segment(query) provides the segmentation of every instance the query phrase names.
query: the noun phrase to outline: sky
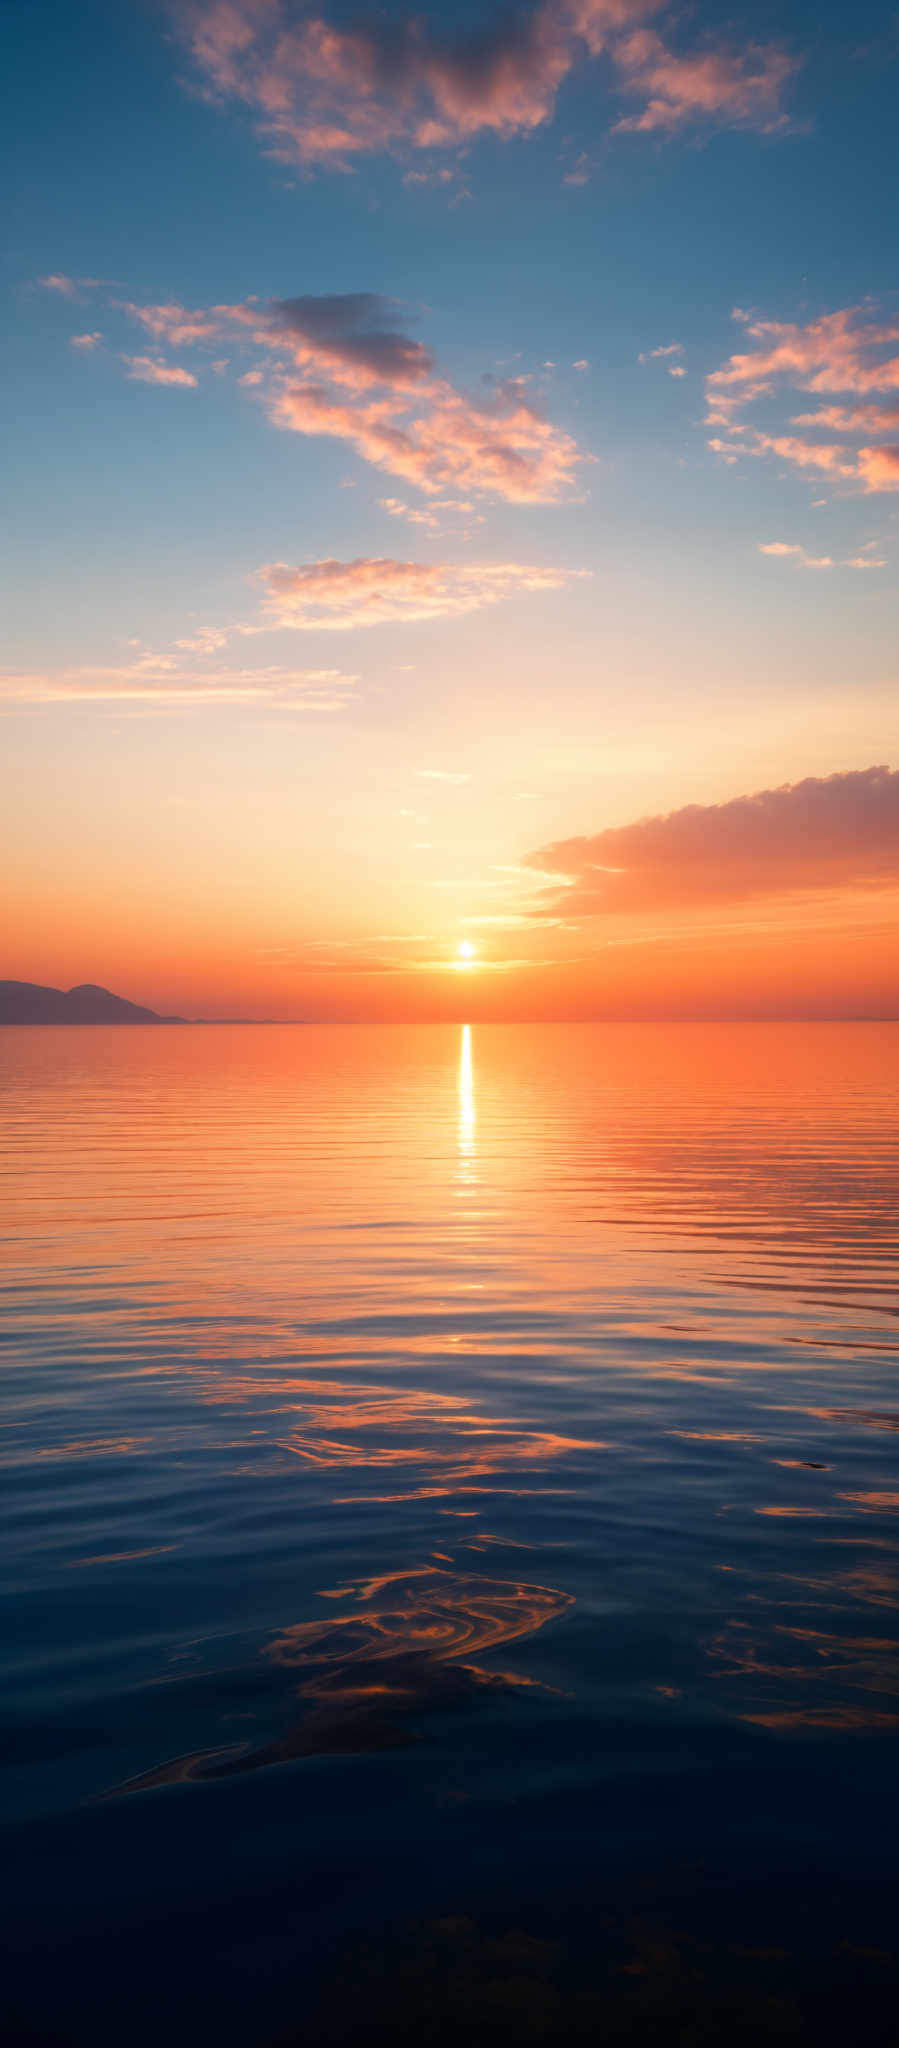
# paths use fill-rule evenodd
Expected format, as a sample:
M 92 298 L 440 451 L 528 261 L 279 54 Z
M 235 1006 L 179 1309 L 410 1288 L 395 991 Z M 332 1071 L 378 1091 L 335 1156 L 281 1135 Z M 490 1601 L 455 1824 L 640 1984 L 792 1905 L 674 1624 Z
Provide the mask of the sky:
M 899 294 L 897 218 L 899 31 L 891 4 L 671 8 L 653 0 L 538 0 L 508 8 L 302 5 L 292 0 L 86 0 L 77 8 L 52 1 L 7 16 L 6 446 L 0 798 L 7 892 L 0 974 L 59 987 L 94 980 L 138 1001 L 189 1015 L 355 1020 L 899 1015 L 899 713 L 896 581 L 899 534 Z

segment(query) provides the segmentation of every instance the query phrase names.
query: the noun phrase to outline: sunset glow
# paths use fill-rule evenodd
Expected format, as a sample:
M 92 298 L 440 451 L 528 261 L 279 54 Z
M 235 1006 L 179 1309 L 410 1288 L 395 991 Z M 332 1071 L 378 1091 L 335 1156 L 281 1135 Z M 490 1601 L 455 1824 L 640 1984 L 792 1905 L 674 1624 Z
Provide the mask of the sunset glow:
M 899 327 L 891 268 L 868 199 L 892 184 L 874 26 L 843 93 L 837 28 L 830 73 L 801 23 L 741 26 L 706 8 L 689 20 L 647 1 L 524 0 L 485 40 L 474 16 L 392 7 L 351 29 L 343 13 L 203 0 L 159 18 L 130 8 L 84 25 L 78 204 L 54 221 L 38 204 L 47 166 L 71 167 L 56 119 L 17 134 L 26 207 L 12 264 L 11 326 L 22 391 L 8 446 L 16 505 L 2 675 L 8 974 L 55 988 L 96 981 L 169 1014 L 316 1020 L 893 1014 L 899 1004 L 899 696 L 895 681 Z M 165 161 L 154 167 L 123 130 L 111 165 L 105 125 L 108 102 L 166 133 Z M 65 100 L 72 53 L 52 37 L 33 61 Z

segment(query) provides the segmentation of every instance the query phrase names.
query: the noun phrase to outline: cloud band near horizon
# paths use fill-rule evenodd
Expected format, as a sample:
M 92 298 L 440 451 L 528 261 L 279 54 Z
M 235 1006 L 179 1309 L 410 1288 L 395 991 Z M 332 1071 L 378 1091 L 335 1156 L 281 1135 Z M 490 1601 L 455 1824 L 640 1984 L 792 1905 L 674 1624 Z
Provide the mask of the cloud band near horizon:
M 713 805 L 692 805 L 593 834 L 553 842 L 526 856 L 526 865 L 554 877 L 535 916 L 589 917 L 699 908 L 752 899 L 849 889 L 881 889 L 899 886 L 899 772 L 882 765 L 789 784 Z

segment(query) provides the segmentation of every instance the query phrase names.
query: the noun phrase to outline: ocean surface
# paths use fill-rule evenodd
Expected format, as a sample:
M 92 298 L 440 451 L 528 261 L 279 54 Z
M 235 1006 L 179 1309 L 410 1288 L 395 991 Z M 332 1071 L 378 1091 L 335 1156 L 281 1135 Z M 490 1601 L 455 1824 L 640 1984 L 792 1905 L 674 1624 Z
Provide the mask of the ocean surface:
M 899 1025 L 567 1026 L 563 1027 L 33 1029 L 0 1033 L 2 1336 L 2 2008 L 10 2041 L 63 2043 L 522 2042 L 868 2042 L 896 2040 L 899 1699 Z

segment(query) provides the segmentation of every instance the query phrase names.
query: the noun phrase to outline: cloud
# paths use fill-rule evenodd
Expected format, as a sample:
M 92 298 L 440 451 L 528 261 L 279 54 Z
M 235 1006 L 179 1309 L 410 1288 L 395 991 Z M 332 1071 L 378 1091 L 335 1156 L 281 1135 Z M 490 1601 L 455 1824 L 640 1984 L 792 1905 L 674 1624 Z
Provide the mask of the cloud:
M 281 327 L 295 342 L 294 356 L 299 365 L 307 361 L 342 372 L 351 385 L 387 384 L 400 390 L 426 377 L 433 370 L 433 355 L 422 343 L 409 337 L 398 325 L 389 325 L 392 304 L 377 294 L 367 292 L 327 296 L 305 296 L 273 302 L 268 314 L 276 329 Z
M 759 552 L 772 557 L 792 557 L 803 567 L 820 569 L 834 567 L 834 560 L 831 556 L 815 557 L 810 555 L 802 545 L 776 541 L 759 544 Z
M 128 379 L 164 387 L 197 388 L 198 380 L 194 374 L 180 367 L 166 364 L 146 356 L 123 356 L 122 360 L 128 365 Z
M 80 288 L 77 281 L 62 273 L 52 273 L 38 280 L 39 285 L 44 289 L 56 292 L 65 297 L 76 297 Z
M 520 593 L 558 589 L 580 572 L 510 563 L 460 566 L 422 564 L 386 558 L 359 558 L 350 561 L 324 560 L 294 567 L 284 564 L 269 564 L 260 571 L 269 621 L 280 626 L 310 630 L 342 630 L 385 623 L 414 623 L 466 614 Z
M 877 448 L 870 446 L 860 448 L 858 459 L 858 471 L 868 491 L 891 491 L 899 489 L 899 444 Z
M 415 401 L 415 412 L 394 398 L 375 397 L 370 403 L 340 399 L 319 384 L 285 384 L 272 393 L 269 410 L 275 424 L 289 431 L 344 440 L 369 464 L 433 494 L 453 489 L 520 503 L 554 503 L 573 486 L 578 455 L 573 439 L 556 428 L 530 403 L 501 394 L 491 401 L 468 401 L 445 383 L 434 384 Z
M 144 651 L 131 662 L 116 664 L 84 664 L 45 671 L 0 670 L 0 701 L 23 704 L 83 703 L 111 707 L 132 704 L 169 711 L 178 709 L 253 706 L 275 708 L 284 711 L 331 712 L 342 708 L 359 677 L 336 668 L 299 669 L 288 666 L 202 668 L 167 655 Z M 176 643 L 183 650 L 201 647 L 201 637 Z
M 724 431 L 708 445 L 730 461 L 740 455 L 773 455 L 802 469 L 817 469 L 872 493 L 899 490 L 899 445 L 874 446 L 869 437 L 895 433 L 899 424 L 899 406 L 874 403 L 846 407 L 845 397 L 899 392 L 899 324 L 879 320 L 868 307 L 853 307 L 826 314 L 804 325 L 763 320 L 737 309 L 734 314 L 756 346 L 736 353 L 707 379 L 708 423 Z M 745 416 L 748 407 L 775 406 L 785 390 L 819 394 L 828 402 L 811 411 L 791 412 L 785 425 L 808 430 L 800 435 L 760 426 Z M 848 437 L 840 442 L 816 440 L 813 436 L 824 431 Z
M 839 566 L 857 569 L 878 568 L 886 566 L 885 561 L 873 559 L 870 554 L 857 556 L 838 562 L 832 556 L 813 556 L 800 544 L 776 541 L 758 544 L 759 552 L 770 557 L 791 558 L 801 567 L 813 569 L 824 569 Z
M 786 124 L 781 102 L 784 86 L 797 67 L 795 58 L 781 46 L 751 44 L 738 51 L 716 46 L 679 55 L 667 48 L 656 33 L 642 28 L 616 44 L 613 54 L 620 79 L 619 90 L 645 100 L 642 110 L 617 122 L 618 132 L 674 131 L 697 119 L 770 132 Z
M 585 151 L 581 151 L 578 155 L 572 167 L 563 177 L 562 181 L 565 186 L 576 187 L 582 187 L 587 185 L 596 167 L 595 160 Z
M 640 353 L 638 360 L 642 363 L 657 359 L 663 359 L 684 353 L 683 344 L 675 342 L 670 344 L 660 346 Z
M 863 770 L 841 772 L 707 806 L 693 805 L 673 812 L 542 847 L 529 856 L 528 865 L 553 877 L 539 914 L 595 916 L 708 906 L 763 897 L 803 894 L 846 888 L 884 888 L 899 884 L 899 772 L 880 765 Z
M 549 4 L 508 14 L 498 23 L 455 38 L 434 30 L 421 16 L 359 18 L 343 27 L 313 12 L 297 20 L 280 0 L 213 0 L 188 12 L 185 25 L 194 62 L 215 97 L 241 101 L 253 110 L 268 145 L 281 158 L 348 171 L 360 156 L 375 151 L 459 147 L 485 131 L 503 137 L 530 133 L 550 117 L 558 90 L 582 45 L 602 47 L 604 17 L 638 20 L 651 10 L 638 0 L 609 7 Z
M 607 52 L 617 71 L 621 90 L 646 102 L 641 110 L 618 124 L 621 128 L 674 130 L 697 118 L 771 130 L 781 124 L 780 95 L 796 61 L 778 47 L 702 48 L 676 55 L 643 25 L 659 12 L 660 0 L 545 0 L 533 7 L 516 6 L 468 32 L 438 29 L 420 13 L 370 15 L 335 21 L 315 11 L 298 16 L 286 0 L 205 0 L 180 10 L 180 25 L 205 90 L 215 102 L 235 101 L 249 108 L 270 153 L 280 160 L 350 172 L 369 153 L 462 150 L 478 135 L 504 140 L 530 135 L 552 118 L 559 88 L 574 68 Z M 443 177 L 441 166 L 406 178 Z
M 872 405 L 850 408 L 835 405 L 822 407 L 812 412 L 797 414 L 791 421 L 791 425 L 858 434 L 890 435 L 899 431 L 899 404 L 889 406 Z
M 391 497 L 379 499 L 378 503 L 390 516 L 403 518 L 411 523 L 421 525 L 434 530 L 439 528 L 440 522 L 438 514 L 432 508 L 411 507 L 403 501 Z
M 92 350 L 102 343 L 103 339 L 102 332 L 94 331 L 70 336 L 70 346 L 88 352 Z
M 554 425 L 524 392 L 522 379 L 497 380 L 475 398 L 459 392 L 437 368 L 432 350 L 408 331 L 409 320 L 397 303 L 372 292 L 260 301 L 252 300 L 195 311 L 175 304 L 120 303 L 120 308 L 158 341 L 177 348 L 214 346 L 241 341 L 261 352 L 261 360 L 237 377 L 238 384 L 256 393 L 274 424 L 282 430 L 344 441 L 374 467 L 432 495 L 447 493 L 493 497 L 512 503 L 554 503 L 572 492 L 581 456 L 572 437 Z M 132 375 L 157 383 L 196 383 L 197 379 L 146 356 L 128 357 Z

